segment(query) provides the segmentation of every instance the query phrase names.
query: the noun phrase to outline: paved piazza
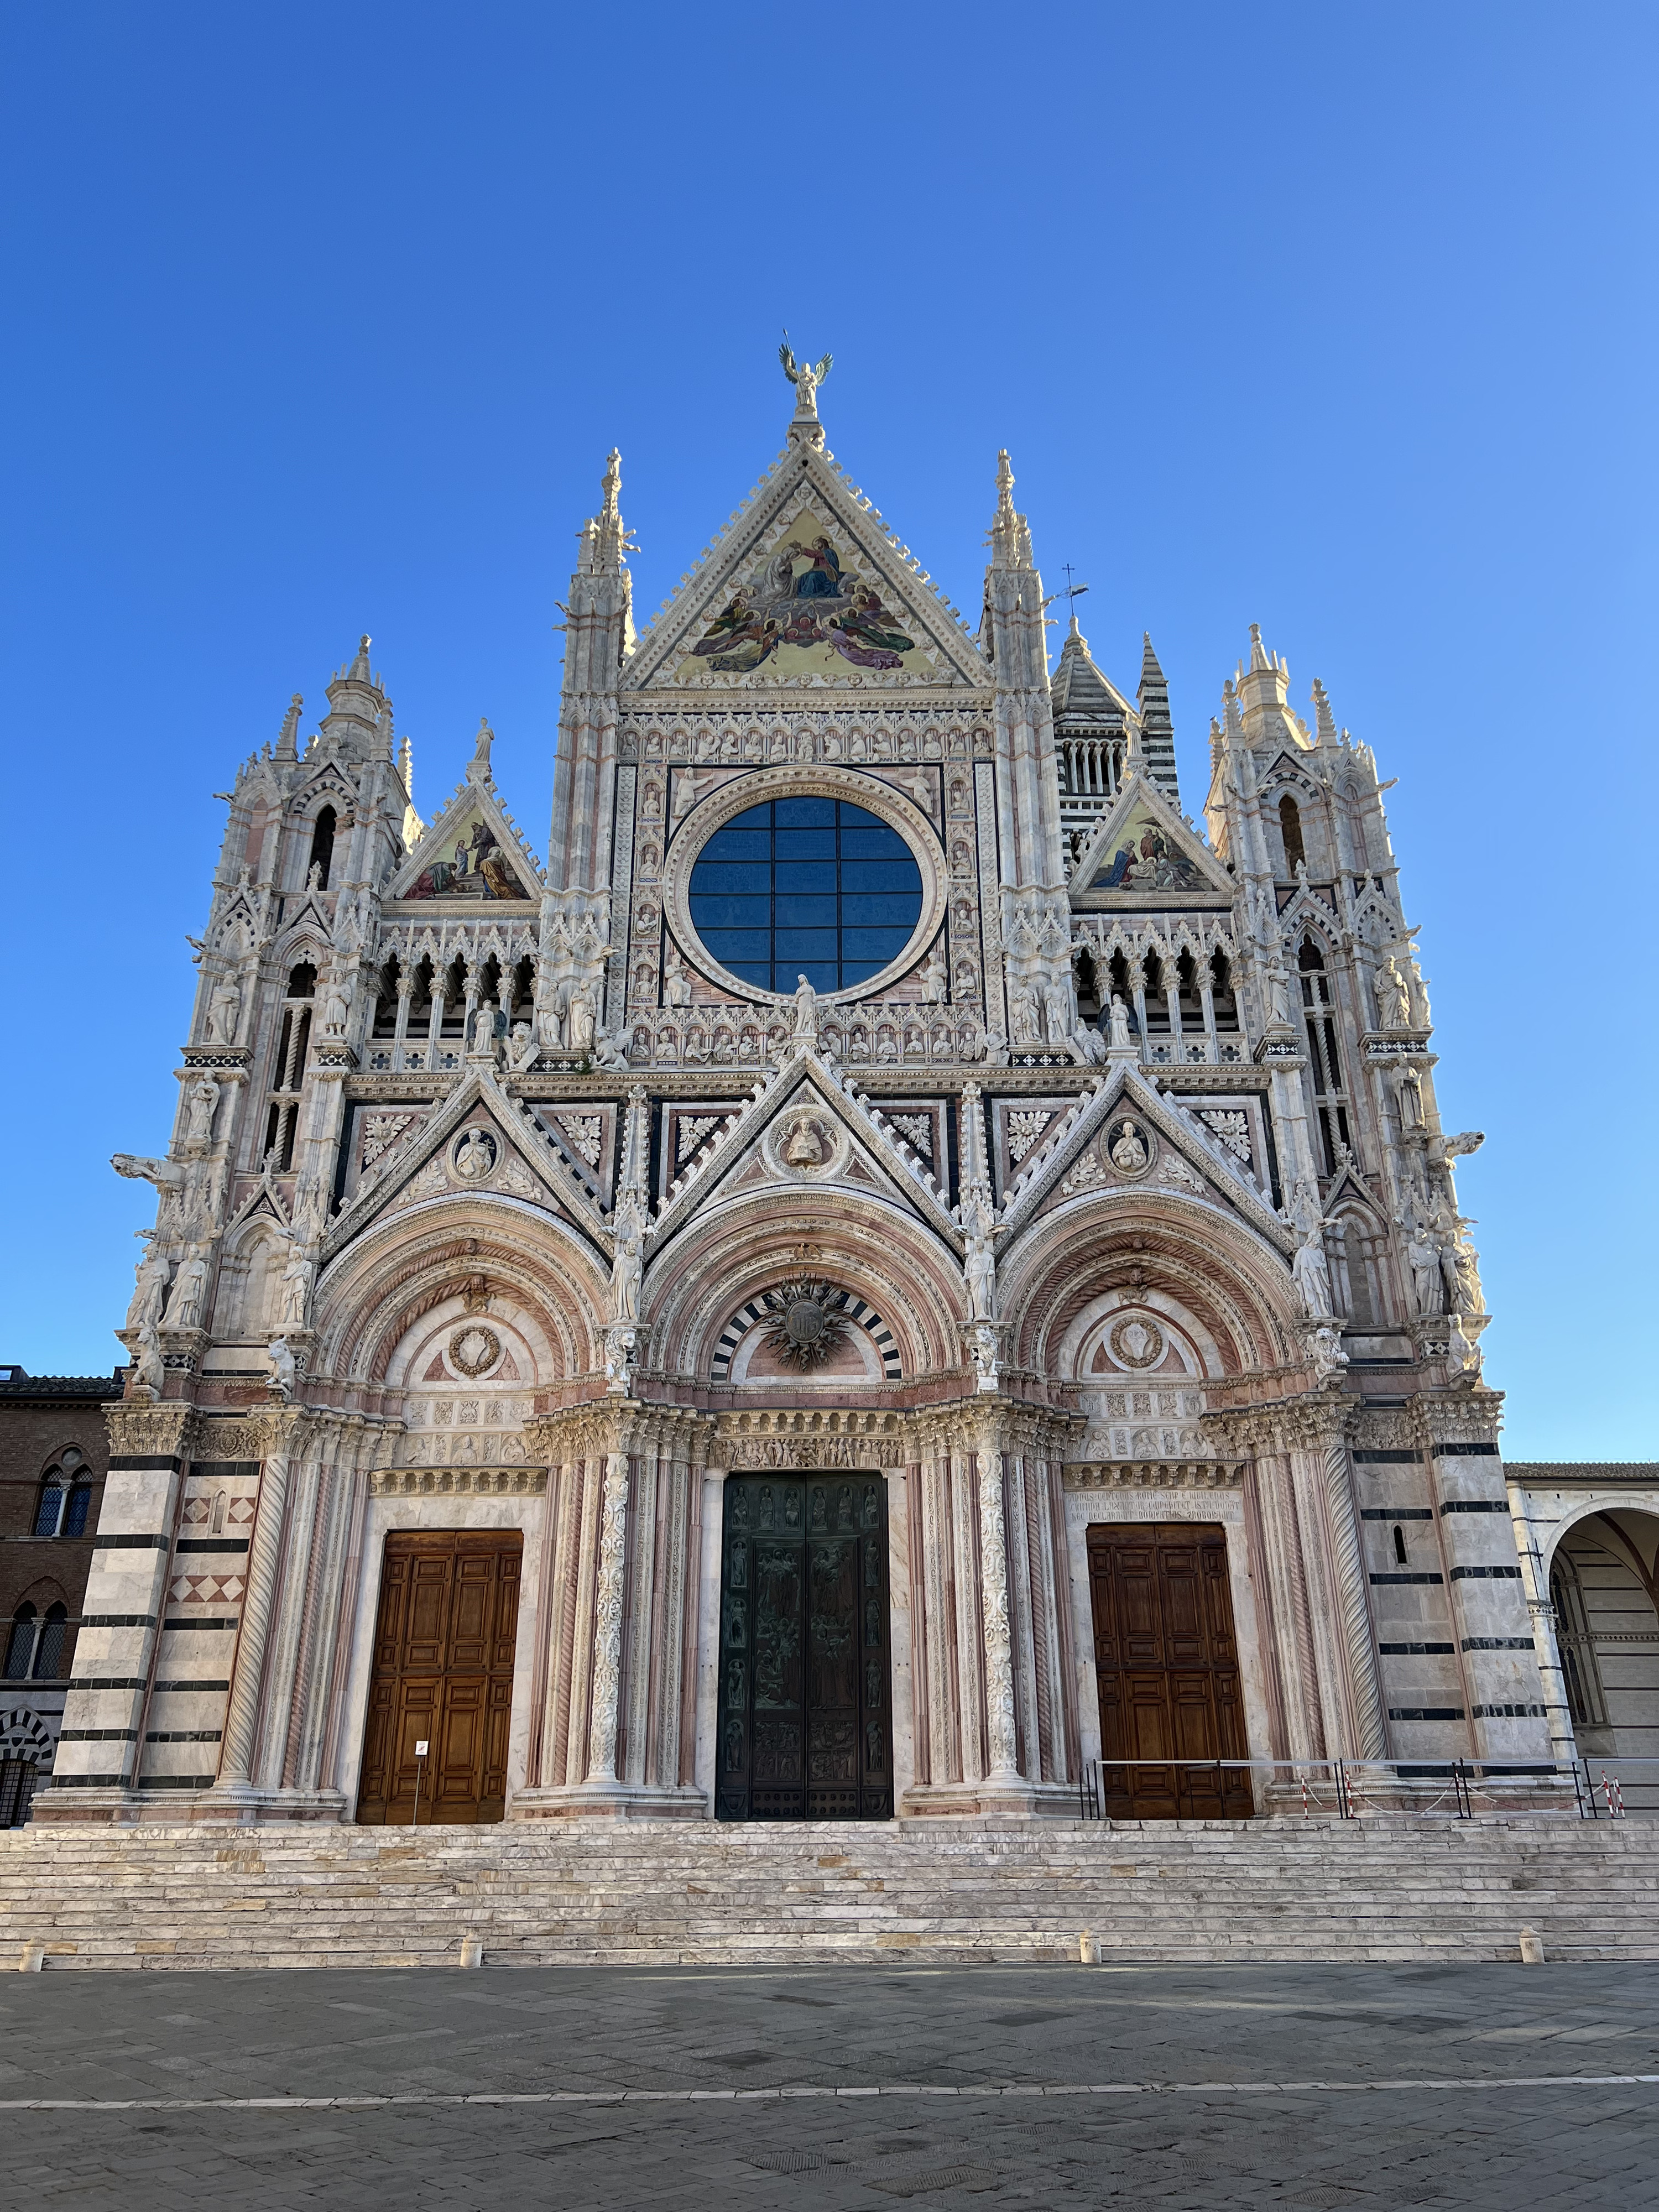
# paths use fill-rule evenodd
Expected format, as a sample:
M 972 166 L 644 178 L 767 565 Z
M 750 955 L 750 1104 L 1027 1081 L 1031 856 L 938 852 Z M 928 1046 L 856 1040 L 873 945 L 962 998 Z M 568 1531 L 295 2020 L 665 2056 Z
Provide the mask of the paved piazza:
M 1257 1967 L 743 1971 L 739 1969 L 18 1976 L 4 1986 L 3 2122 L 9 2187 L 32 2205 L 143 2211 L 212 2201 L 250 2208 L 386 2206 L 477 2212 L 500 2205 L 868 2208 L 902 2200 L 1247 2208 L 1639 2206 L 1659 2191 L 1659 1972 L 1650 1966 Z

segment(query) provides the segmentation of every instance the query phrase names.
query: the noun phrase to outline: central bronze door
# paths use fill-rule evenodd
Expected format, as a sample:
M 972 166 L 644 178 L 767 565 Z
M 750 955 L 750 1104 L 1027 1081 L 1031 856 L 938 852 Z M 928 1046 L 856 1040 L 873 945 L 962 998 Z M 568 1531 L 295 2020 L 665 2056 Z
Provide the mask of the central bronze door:
M 1249 1771 L 1193 1763 L 1247 1759 L 1224 1528 L 1217 1524 L 1091 1525 L 1087 1540 L 1101 1723 L 1104 1814 L 1114 1819 L 1248 1818 L 1255 1809 Z
M 893 1811 L 889 1638 L 886 1486 L 879 1475 L 730 1477 L 725 1485 L 716 1817 L 729 1820 L 886 1820 Z
M 500 1821 L 504 1816 L 507 1747 L 522 1538 L 518 1532 L 449 1530 L 386 1536 L 357 1812 L 360 1825 L 439 1825 Z

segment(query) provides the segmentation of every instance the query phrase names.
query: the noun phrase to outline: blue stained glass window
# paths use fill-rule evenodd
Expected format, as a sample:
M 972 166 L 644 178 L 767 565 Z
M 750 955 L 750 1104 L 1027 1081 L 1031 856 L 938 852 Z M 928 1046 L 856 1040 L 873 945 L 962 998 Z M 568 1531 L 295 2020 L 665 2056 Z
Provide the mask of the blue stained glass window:
M 759 805 L 734 817 L 708 838 L 692 868 L 689 890 L 691 919 L 710 954 L 731 972 L 759 988 L 792 994 L 801 973 L 819 990 L 834 991 L 865 982 L 901 955 L 921 916 L 922 890 L 920 866 L 902 835 L 869 811 L 842 800 L 798 797 Z

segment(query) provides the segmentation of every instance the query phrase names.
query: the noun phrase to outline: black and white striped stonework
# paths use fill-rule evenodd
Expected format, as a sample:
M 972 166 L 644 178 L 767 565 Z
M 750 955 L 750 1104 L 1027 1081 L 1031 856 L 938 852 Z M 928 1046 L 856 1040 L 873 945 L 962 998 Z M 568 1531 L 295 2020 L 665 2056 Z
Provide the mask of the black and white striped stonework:
M 888 1326 L 866 1302 L 845 1291 L 836 1291 L 829 1303 L 870 1335 L 882 1358 L 884 1381 L 896 1383 L 902 1380 L 900 1351 Z M 728 1381 L 733 1356 L 742 1338 L 757 1322 L 769 1316 L 764 1297 L 750 1301 L 734 1313 L 721 1333 L 712 1364 L 711 1381 L 716 1383 Z

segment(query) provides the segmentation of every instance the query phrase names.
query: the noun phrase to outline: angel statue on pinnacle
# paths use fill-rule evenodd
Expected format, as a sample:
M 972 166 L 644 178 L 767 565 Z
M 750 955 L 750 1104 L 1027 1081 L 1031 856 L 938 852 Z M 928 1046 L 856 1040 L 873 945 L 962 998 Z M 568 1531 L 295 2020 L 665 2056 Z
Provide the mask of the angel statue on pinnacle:
M 833 356 L 826 352 L 813 367 L 803 362 L 797 364 L 789 344 L 786 331 L 779 349 L 779 357 L 786 376 L 796 386 L 799 415 L 815 416 L 817 412 L 816 394 L 817 386 L 827 376 L 832 366 Z

